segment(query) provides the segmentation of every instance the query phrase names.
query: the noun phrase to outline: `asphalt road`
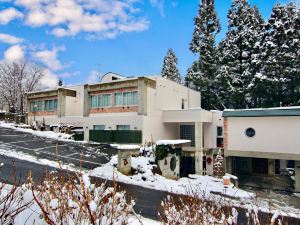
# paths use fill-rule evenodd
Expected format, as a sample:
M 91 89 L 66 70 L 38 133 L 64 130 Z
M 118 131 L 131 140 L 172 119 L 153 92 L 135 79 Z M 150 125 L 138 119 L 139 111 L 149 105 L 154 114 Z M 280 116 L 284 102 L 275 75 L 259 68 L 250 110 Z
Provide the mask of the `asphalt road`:
M 9 129 L 0 128 L 0 149 L 4 149 L 16 152 L 23 152 L 40 158 L 44 158 L 52 160 L 56 160 L 56 145 L 57 141 L 47 139 L 33 136 L 30 134 L 19 132 Z M 109 161 L 110 156 L 116 154 L 116 150 L 103 145 L 95 146 L 91 146 L 74 143 L 62 142 L 58 142 L 59 146 L 59 157 L 62 162 L 67 163 L 71 163 L 76 166 L 80 166 L 80 159 L 85 162 L 81 165 L 85 169 L 91 169 Z M 129 196 L 135 199 L 136 204 L 134 208 L 140 214 L 145 217 L 157 220 L 161 202 L 169 195 L 173 195 L 171 193 L 145 188 L 139 186 L 126 184 L 118 181 L 118 185 L 121 190 L 125 190 Z M 0 168 L 0 180 L 12 183 L 13 179 L 12 173 L 14 170 L 18 181 L 25 182 L 27 178 L 29 171 L 32 171 L 33 178 L 37 183 L 45 172 L 56 171 L 58 170 L 55 168 L 3 155 L 0 155 L 0 163 L 4 164 L 2 168 Z M 244 209 L 238 209 L 239 213 L 239 224 L 246 224 L 246 213 Z M 300 224 L 300 221 L 290 218 L 289 219 L 288 224 Z M 259 217 L 266 220 L 270 215 L 260 212 Z M 104 180 L 97 178 L 93 178 L 95 182 L 105 182 Z M 111 185 L 111 181 L 106 181 L 107 185 Z

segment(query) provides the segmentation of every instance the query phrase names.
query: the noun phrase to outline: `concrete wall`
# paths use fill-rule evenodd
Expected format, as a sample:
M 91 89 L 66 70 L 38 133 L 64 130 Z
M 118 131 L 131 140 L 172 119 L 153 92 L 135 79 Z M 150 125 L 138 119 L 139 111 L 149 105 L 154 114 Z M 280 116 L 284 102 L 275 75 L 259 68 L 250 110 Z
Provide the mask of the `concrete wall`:
M 217 127 L 223 127 L 223 121 L 222 112 L 220 111 L 212 111 L 212 123 L 205 123 L 203 124 L 204 140 L 204 148 L 216 148 L 217 146 L 216 140 L 217 138 Z M 224 131 L 223 132 L 224 134 Z
M 76 90 L 76 96 L 75 98 L 73 97 L 66 96 L 66 101 L 65 116 L 83 116 L 83 112 L 84 96 L 84 86 L 82 85 L 78 86 L 67 87 L 70 89 L 75 90 Z
M 299 157 L 300 159 L 300 140 L 299 136 L 300 120 L 300 116 L 296 116 L 292 117 L 233 117 L 225 118 L 226 121 L 224 125 L 227 131 L 225 143 L 227 152 L 227 155 L 241 154 L 245 153 L 249 157 L 273 158 L 295 160 Z M 255 137 L 250 138 L 245 135 L 245 130 L 250 127 L 255 130 Z
M 179 156 L 176 156 L 176 154 L 168 154 L 168 155 L 165 159 L 161 160 L 158 161 L 158 165 L 162 173 L 162 177 L 163 176 L 170 179 L 175 179 L 179 178 L 180 168 L 180 160 Z M 175 157 L 176 159 L 176 166 L 173 172 L 172 169 L 171 171 L 170 164 L 172 157 Z
M 156 81 L 156 100 L 155 104 L 157 109 L 166 110 L 170 110 L 181 109 L 182 105 L 182 100 L 183 98 L 184 102 L 185 109 L 190 108 L 200 108 L 201 106 L 201 97 L 200 92 L 197 92 L 190 89 L 175 82 L 166 79 L 161 77 L 153 77 Z

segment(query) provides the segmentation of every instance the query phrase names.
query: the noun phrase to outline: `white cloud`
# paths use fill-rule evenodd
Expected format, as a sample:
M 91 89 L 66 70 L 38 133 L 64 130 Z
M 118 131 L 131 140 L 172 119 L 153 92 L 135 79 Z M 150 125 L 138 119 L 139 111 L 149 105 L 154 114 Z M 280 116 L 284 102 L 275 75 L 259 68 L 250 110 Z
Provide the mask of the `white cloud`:
M 100 82 L 101 73 L 100 75 L 99 71 L 93 70 L 89 73 L 89 74 L 87 78 L 87 81 L 85 81 L 89 84 L 93 83 L 97 83 Z
M 64 69 L 65 66 L 59 61 L 58 56 L 58 52 L 61 51 L 65 51 L 65 47 L 63 46 L 59 47 L 54 47 L 50 50 L 46 49 L 40 50 L 35 51 L 31 53 L 32 55 L 35 60 L 41 62 L 41 63 L 52 71 L 55 71 Z
M 0 33 L 0 42 L 3 42 L 9 44 L 17 44 L 22 42 L 24 40 L 21 38 L 19 38 L 8 34 Z
M 97 37 L 106 38 L 112 38 L 121 33 L 126 32 L 142 31 L 148 28 L 149 24 L 149 21 L 138 14 L 141 10 L 136 6 L 141 0 L 59 0 L 16 0 L 12 3 L 24 12 L 24 18 L 25 24 L 34 27 L 47 26 L 51 28 L 50 33 L 58 37 L 73 36 L 83 33 Z
M 49 89 L 56 88 L 58 84 L 58 79 L 57 75 L 53 73 L 53 72 L 48 69 L 45 69 L 44 72 L 44 76 L 41 78 L 40 83 L 43 89 L 44 88 Z
M 24 48 L 21 46 L 19 45 L 15 45 L 7 49 L 4 53 L 4 59 L 10 61 L 19 61 L 23 59 L 24 59 Z
M 15 19 L 22 18 L 23 16 L 23 14 L 19 11 L 12 7 L 5 9 L 1 11 L 0 12 L 0 24 L 6 24 Z
M 165 16 L 164 11 L 164 0 L 150 0 L 150 4 L 154 7 L 156 7 L 159 11 L 162 17 L 163 17 Z

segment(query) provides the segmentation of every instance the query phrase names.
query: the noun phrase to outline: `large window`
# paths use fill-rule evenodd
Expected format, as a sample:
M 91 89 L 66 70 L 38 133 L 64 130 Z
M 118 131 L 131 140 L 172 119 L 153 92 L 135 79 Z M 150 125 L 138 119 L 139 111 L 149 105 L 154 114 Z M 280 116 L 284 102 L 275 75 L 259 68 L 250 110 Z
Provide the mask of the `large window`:
M 108 107 L 112 106 L 112 95 L 110 94 L 102 94 L 98 95 L 92 95 L 91 98 L 91 106 L 92 108 L 101 107 Z
M 56 111 L 57 109 L 57 99 L 54 99 L 50 100 L 45 100 L 45 111 Z
M 117 125 L 117 130 L 130 130 L 130 125 Z
M 94 125 L 94 130 L 105 130 L 105 125 Z
M 117 106 L 122 106 L 123 105 L 122 96 L 123 96 L 122 93 L 115 93 L 114 98 L 114 105 Z
M 137 105 L 138 103 L 138 92 L 136 91 L 134 92 L 124 92 L 123 95 L 123 105 Z
M 29 111 L 32 112 L 39 112 L 43 110 L 43 102 L 40 100 L 36 101 L 31 101 L 29 105 Z
M 195 126 L 193 125 L 180 125 L 180 139 L 184 139 L 192 141 L 191 142 L 191 146 L 195 147 Z

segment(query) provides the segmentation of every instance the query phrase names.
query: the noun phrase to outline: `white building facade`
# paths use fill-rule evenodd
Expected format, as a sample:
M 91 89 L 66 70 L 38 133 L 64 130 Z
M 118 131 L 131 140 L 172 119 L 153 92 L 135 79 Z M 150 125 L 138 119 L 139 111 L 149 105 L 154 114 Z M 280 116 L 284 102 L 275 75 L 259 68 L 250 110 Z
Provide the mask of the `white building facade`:
M 204 170 L 212 172 L 212 162 L 206 167 L 205 155 L 208 149 L 212 149 L 223 146 L 223 133 L 222 128 L 223 124 L 222 115 L 219 111 L 208 111 L 201 109 L 201 93 L 161 77 L 137 77 L 127 78 L 111 73 L 107 73 L 103 78 L 101 83 L 80 85 L 66 88 L 60 87 L 55 90 L 36 92 L 27 94 L 28 115 L 28 123 L 32 123 L 33 121 L 44 122 L 48 125 L 58 124 L 71 125 L 77 127 L 81 127 L 84 131 L 84 140 L 91 141 L 94 137 L 90 137 L 94 130 L 123 130 L 140 132 L 141 136 L 138 140 L 139 144 L 150 142 L 154 143 L 158 140 L 165 139 L 187 139 L 191 140 L 191 146 L 186 149 L 187 155 L 191 154 L 195 156 L 195 172 L 201 174 Z M 209 154 L 213 154 L 211 150 Z
M 300 108 L 298 107 L 261 109 L 241 110 L 229 110 L 223 112 L 224 122 L 224 154 L 226 157 L 227 172 L 235 174 L 250 174 L 272 176 L 278 175 L 289 167 L 295 168 L 295 190 L 300 191 Z

